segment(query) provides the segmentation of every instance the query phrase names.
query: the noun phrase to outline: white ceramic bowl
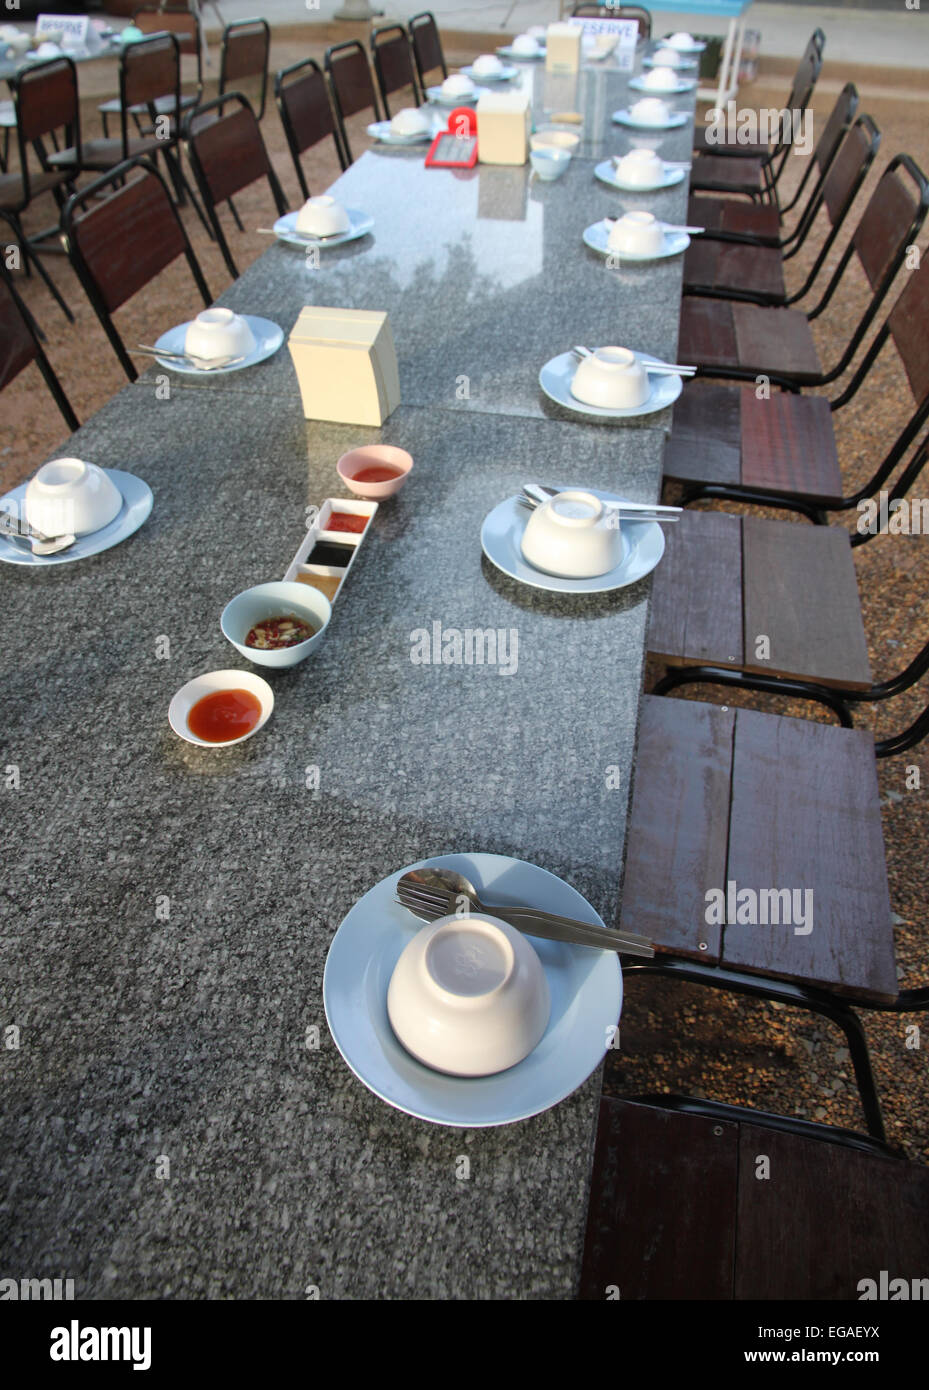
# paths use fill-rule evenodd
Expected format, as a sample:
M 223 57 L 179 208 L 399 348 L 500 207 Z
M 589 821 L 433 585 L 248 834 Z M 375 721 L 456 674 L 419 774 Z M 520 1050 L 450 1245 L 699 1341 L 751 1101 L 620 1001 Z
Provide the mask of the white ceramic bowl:
M 264 679 L 247 670 L 225 669 L 203 674 L 186 683 L 172 698 L 168 712 L 169 723 L 176 734 L 186 741 L 201 747 L 217 750 L 233 746 L 251 737 L 261 729 L 270 717 L 274 704 L 273 690 Z M 187 722 L 190 711 L 203 697 L 218 691 L 242 689 L 252 694 L 260 701 L 261 711 L 258 721 L 248 732 L 237 738 L 219 742 L 211 742 L 200 738 L 193 733 Z
M 643 77 L 643 85 L 649 90 L 672 92 L 677 91 L 679 79 L 677 74 L 671 67 L 657 66 L 651 68 Z
M 465 97 L 473 95 L 476 86 L 468 75 L 461 73 L 456 73 L 449 76 L 444 80 L 441 86 L 441 91 L 443 95 L 450 98 Z
M 424 133 L 430 129 L 430 123 L 428 117 L 418 108 L 403 108 L 394 115 L 390 122 L 390 130 L 392 134 L 404 136 Z
M 653 187 L 663 178 L 664 163 L 654 150 L 637 149 L 631 151 L 616 162 L 615 167 L 617 173 L 627 184 L 648 189 Z
M 516 36 L 513 40 L 511 47 L 514 56 L 536 56 L 540 50 L 540 46 L 535 38 L 530 34 L 527 33 Z
M 483 1076 L 497 1073 L 516 1065 L 534 1049 L 544 1035 L 550 1015 L 550 995 L 541 962 L 529 940 L 518 931 L 495 917 L 484 916 L 444 917 L 421 929 L 400 954 L 390 981 L 387 1000 L 388 1015 L 395 1034 L 405 1048 L 427 1066 L 458 1076 Z
M 658 254 L 664 246 L 664 233 L 662 225 L 651 212 L 644 211 L 629 211 L 613 222 L 608 235 L 608 248 L 612 251 L 640 256 L 653 256 Z
M 317 195 L 309 199 L 298 212 L 295 230 L 304 235 L 322 237 L 336 235 L 349 230 L 350 220 L 347 210 L 331 195 Z
M 622 562 L 624 551 L 624 538 L 617 514 L 606 507 L 594 494 L 581 490 L 570 490 L 559 494 L 535 509 L 529 517 L 522 539 L 522 556 L 528 563 L 544 573 L 571 578 L 588 578 L 606 574 Z
M 255 338 L 247 321 L 227 308 L 214 307 L 203 311 L 189 324 L 185 334 L 184 351 L 207 360 L 230 356 L 246 356 L 256 348 Z
M 630 114 L 633 119 L 647 125 L 665 125 L 669 121 L 671 112 L 667 103 L 656 97 L 645 97 L 635 102 L 630 109 Z
M 670 68 L 675 70 L 681 67 L 684 60 L 674 47 L 669 45 L 661 48 L 653 54 L 653 66 Z
M 257 664 L 279 669 L 292 667 L 303 661 L 322 640 L 331 615 L 331 604 L 324 594 L 305 584 L 285 581 L 276 581 L 256 585 L 236 595 L 225 607 L 220 620 L 222 633 L 244 657 Z M 251 628 L 264 619 L 293 616 L 308 622 L 315 630 L 311 637 L 291 647 L 264 651 L 246 645 L 245 640 Z
M 86 535 L 99 530 L 110 523 L 119 513 L 123 500 L 120 491 L 105 472 L 95 465 L 73 458 L 63 458 L 44 464 L 27 485 L 24 500 L 25 518 L 31 526 L 49 536 Z
M 575 398 L 589 405 L 611 409 L 636 407 L 648 400 L 649 388 L 647 372 L 631 350 L 616 346 L 607 346 L 596 349 L 591 356 L 580 361 L 571 385 L 571 391 Z
M 503 70 L 503 64 L 496 54 L 481 54 L 471 65 L 475 77 L 491 77 L 498 76 Z
M 671 35 L 666 41 L 668 47 L 677 50 L 686 51 L 693 48 L 695 42 L 693 37 L 690 33 L 679 31 Z
M 566 170 L 571 159 L 571 154 L 569 150 L 552 147 L 541 147 L 530 152 L 530 161 L 533 169 L 543 181 L 551 181 L 560 177 Z
M 571 153 L 576 149 L 580 142 L 581 137 L 578 132 L 561 129 L 549 128 L 542 128 L 530 136 L 530 149 L 535 150 L 552 148 L 565 150 Z

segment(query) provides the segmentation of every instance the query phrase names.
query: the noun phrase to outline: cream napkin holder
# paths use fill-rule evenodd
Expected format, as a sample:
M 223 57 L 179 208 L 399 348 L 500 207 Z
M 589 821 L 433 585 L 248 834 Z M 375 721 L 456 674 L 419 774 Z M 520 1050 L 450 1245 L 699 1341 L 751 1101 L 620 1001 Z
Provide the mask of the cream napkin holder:
M 507 165 L 524 165 L 528 159 L 531 122 L 529 95 L 522 91 L 509 93 L 482 92 L 476 107 L 479 162 L 484 164 Z
M 383 312 L 306 306 L 302 310 L 288 340 L 288 346 L 297 375 L 305 419 L 379 427 L 401 403 L 396 351 L 387 314 Z
M 548 26 L 546 36 L 546 71 L 561 73 L 578 71 L 581 64 L 582 29 L 580 25 L 565 23 L 553 23 Z

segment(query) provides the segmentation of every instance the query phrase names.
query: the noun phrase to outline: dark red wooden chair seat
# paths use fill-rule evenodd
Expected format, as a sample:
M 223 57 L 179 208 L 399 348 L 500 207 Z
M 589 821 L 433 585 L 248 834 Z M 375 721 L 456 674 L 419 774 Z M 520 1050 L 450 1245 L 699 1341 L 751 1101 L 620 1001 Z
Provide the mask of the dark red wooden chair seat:
M 82 142 L 79 153 L 73 147 L 48 155 L 49 164 L 71 170 L 70 178 L 76 168 L 102 172 L 107 172 L 124 160 L 122 138 L 100 138 Z M 164 142 L 154 138 L 140 137 L 129 137 L 126 142 L 128 149 L 128 159 L 155 155 L 164 148 Z
M 708 135 L 712 132 L 712 126 L 706 125 L 695 129 L 693 147 L 695 153 L 702 156 L 721 155 L 725 157 L 762 158 L 770 153 L 770 146 L 768 142 L 753 138 L 741 143 L 738 139 L 709 139 Z
M 787 294 L 783 271 L 782 252 L 775 247 L 757 247 L 696 236 L 692 240 L 684 256 L 683 282 L 685 291 L 692 290 L 718 291 L 729 289 L 735 291 L 750 289 L 756 295 L 763 295 L 773 301 L 783 300 Z
M 706 190 L 730 194 L 759 195 L 763 190 L 762 160 L 756 158 L 734 159 L 721 155 L 706 155 L 693 162 L 690 179 L 690 188 L 697 191 Z
M 780 218 L 777 208 L 772 204 L 761 205 L 740 200 L 692 196 L 688 204 L 688 224 L 705 227 L 707 231 L 722 231 L 767 238 L 774 244 L 780 239 Z
M 898 989 L 873 737 L 867 730 L 843 728 L 741 708 L 722 708 L 694 701 L 644 696 L 641 712 L 635 781 L 622 894 L 622 927 L 649 936 L 658 951 L 885 1002 L 896 998 Z M 726 890 L 729 882 L 754 891 L 792 889 L 812 892 L 812 932 L 796 932 L 797 920 L 750 924 L 708 919 L 708 890 Z
M 73 177 L 73 173 L 54 171 L 35 171 L 30 173 L 28 192 L 21 176 L 16 173 L 0 174 L 0 208 L 15 211 L 22 210 L 30 198 L 62 186 Z
M 700 380 L 689 382 L 674 409 L 673 428 L 665 449 L 664 478 L 686 483 L 730 484 L 788 496 L 800 494 L 824 508 L 839 506 L 842 496 L 842 481 L 829 401 L 824 397 L 774 392 L 769 399 L 758 399 L 753 387 L 726 386 Z
M 815 384 L 823 371 L 806 315 L 797 310 L 731 302 L 699 297 L 685 297 L 682 303 L 678 350 L 680 361 L 697 364 L 711 373 L 713 368 L 746 370 L 759 375 L 784 375 L 801 384 Z

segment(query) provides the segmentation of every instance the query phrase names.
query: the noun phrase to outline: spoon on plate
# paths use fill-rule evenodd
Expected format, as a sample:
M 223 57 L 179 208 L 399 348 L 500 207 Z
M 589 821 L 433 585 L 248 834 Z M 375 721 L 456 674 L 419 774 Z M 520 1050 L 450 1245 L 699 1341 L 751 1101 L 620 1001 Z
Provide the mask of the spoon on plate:
M 397 900 L 415 915 L 428 921 L 450 915 L 483 914 L 497 917 L 528 935 L 649 958 L 655 955 L 653 944 L 646 938 L 632 933 L 609 930 L 586 922 L 533 908 L 492 905 L 483 902 L 471 882 L 463 875 L 449 869 L 424 867 L 402 875 L 397 884 Z
M 0 511 L 0 533 L 16 540 L 26 541 L 30 544 L 33 554 L 40 557 L 47 557 L 61 552 L 75 544 L 77 537 L 73 534 L 68 534 L 58 537 L 49 537 L 28 525 L 25 521 L 8 512 Z
M 199 370 L 208 371 L 236 365 L 246 360 L 245 355 L 229 356 L 212 359 L 208 359 L 184 352 L 176 352 L 168 351 L 149 345 L 139 344 L 133 355 L 149 356 L 192 366 Z
M 697 366 L 664 363 L 647 355 L 641 355 L 642 359 L 642 364 L 650 374 L 693 376 L 697 370 Z M 590 357 L 594 355 L 591 350 L 577 344 L 570 350 L 580 358 Z
M 676 522 L 681 514 L 682 508 L 655 504 L 647 504 L 624 501 L 620 502 L 604 502 L 605 510 L 617 512 L 624 520 L 639 521 Z M 522 494 L 516 499 L 519 504 L 533 510 L 557 495 L 559 490 L 538 484 L 528 483 L 523 485 Z

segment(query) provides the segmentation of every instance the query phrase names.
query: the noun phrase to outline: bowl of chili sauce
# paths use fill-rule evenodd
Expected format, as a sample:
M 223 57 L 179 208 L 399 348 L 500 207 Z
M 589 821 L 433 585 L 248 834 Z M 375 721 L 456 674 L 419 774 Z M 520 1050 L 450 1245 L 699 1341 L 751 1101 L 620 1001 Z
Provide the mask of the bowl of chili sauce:
M 337 472 L 350 491 L 360 497 L 379 500 L 394 495 L 402 488 L 413 466 L 413 460 L 410 454 L 398 447 L 387 445 L 373 445 L 352 450 L 337 461 Z
M 169 723 L 176 734 L 187 742 L 208 748 L 228 747 L 245 740 L 260 730 L 270 717 L 274 704 L 273 692 L 266 681 L 248 670 L 227 669 L 206 673 L 188 682 L 172 698 L 168 712 Z
M 223 634 L 243 657 L 256 664 L 279 669 L 292 667 L 305 659 L 322 640 L 332 612 L 329 600 L 321 591 L 293 581 L 275 581 L 254 586 L 235 596 L 226 606 L 221 616 L 220 623 Z M 294 635 L 310 628 L 310 636 L 295 642 Z

